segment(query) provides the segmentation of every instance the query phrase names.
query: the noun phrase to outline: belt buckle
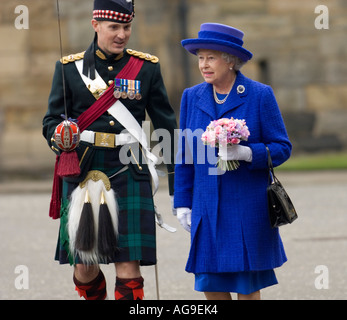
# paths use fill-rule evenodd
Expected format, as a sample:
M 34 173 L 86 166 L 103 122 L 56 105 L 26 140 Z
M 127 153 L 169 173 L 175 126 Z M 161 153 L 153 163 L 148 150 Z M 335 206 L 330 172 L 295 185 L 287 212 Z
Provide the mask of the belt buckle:
M 95 146 L 100 147 L 105 147 L 114 148 L 115 146 L 115 134 L 99 132 L 96 132 L 95 135 Z

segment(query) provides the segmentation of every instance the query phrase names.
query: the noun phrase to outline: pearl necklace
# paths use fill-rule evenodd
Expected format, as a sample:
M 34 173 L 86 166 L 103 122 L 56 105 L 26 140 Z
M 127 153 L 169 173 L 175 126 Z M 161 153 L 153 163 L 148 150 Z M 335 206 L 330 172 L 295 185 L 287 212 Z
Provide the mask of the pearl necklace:
M 213 87 L 213 91 L 214 99 L 217 104 L 224 104 L 226 100 L 227 100 L 230 93 L 231 92 L 235 82 L 236 78 L 235 78 L 233 82 L 230 90 L 224 99 L 220 100 L 217 95 L 216 90 L 214 85 Z
M 217 104 L 224 104 L 228 97 L 230 93 L 230 90 L 229 92 L 223 100 L 221 100 L 217 97 L 217 93 L 216 92 L 215 87 L 213 87 L 213 91 L 214 99 Z

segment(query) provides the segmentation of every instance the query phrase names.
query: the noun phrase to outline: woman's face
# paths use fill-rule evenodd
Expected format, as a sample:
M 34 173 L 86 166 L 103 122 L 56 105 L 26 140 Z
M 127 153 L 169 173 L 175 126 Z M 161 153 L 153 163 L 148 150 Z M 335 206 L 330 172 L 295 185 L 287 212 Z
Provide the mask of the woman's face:
M 232 75 L 230 68 L 234 65 L 231 63 L 227 63 L 222 57 L 222 52 L 213 50 L 205 49 L 200 49 L 197 54 L 199 62 L 199 68 L 201 73 L 203 77 L 206 82 L 217 86 L 231 80 Z

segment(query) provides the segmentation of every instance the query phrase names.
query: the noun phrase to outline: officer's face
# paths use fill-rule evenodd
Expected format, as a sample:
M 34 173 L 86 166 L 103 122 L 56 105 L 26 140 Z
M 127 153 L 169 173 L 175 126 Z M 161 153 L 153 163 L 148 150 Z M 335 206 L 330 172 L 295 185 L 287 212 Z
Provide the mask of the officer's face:
M 92 25 L 94 29 L 98 34 L 98 44 L 99 48 L 103 50 L 107 55 L 115 54 L 119 54 L 123 51 L 127 44 L 131 35 L 131 23 L 118 23 L 107 21 L 97 21 L 93 19 L 92 21 Z

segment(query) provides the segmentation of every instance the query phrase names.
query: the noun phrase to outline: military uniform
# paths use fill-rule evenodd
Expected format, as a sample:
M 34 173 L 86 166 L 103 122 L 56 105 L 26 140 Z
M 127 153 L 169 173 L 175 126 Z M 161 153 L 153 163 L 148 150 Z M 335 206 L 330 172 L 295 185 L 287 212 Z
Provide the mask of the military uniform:
M 166 129 L 171 140 L 163 139 L 161 145 L 168 171 L 170 196 L 173 192 L 174 154 L 174 132 L 177 126 L 175 114 L 169 103 L 160 68 L 159 59 L 153 55 L 125 48 L 120 54 L 107 55 L 101 48 L 107 49 L 110 33 L 114 42 L 125 44 L 129 39 L 131 32 L 130 25 L 135 15 L 135 7 L 134 0 L 94 0 L 93 18 L 92 23 L 96 32 L 94 40 L 86 51 L 64 57 L 56 65 L 47 112 L 43 120 L 43 134 L 52 150 L 57 154 L 57 159 L 50 212 L 50 216 L 54 218 L 60 217 L 60 229 L 56 254 L 56 258 L 60 263 L 81 264 L 91 264 L 138 261 L 142 265 L 154 265 L 156 260 L 155 214 L 151 181 L 151 176 L 155 180 L 152 158 L 145 141 L 137 137 L 147 113 L 153 124 L 154 129 Z M 143 277 L 129 279 L 119 278 L 117 273 L 115 288 L 115 300 L 143 299 Z M 83 283 L 74 275 L 73 280 L 80 295 L 89 300 L 105 299 L 107 294 L 104 276 L 100 268 L 98 276 L 89 283 Z M 81 141 L 75 150 L 65 144 L 78 137 L 78 130 L 72 119 L 76 119 L 81 131 Z M 111 32 L 101 26 L 103 20 L 115 23 Z M 68 135 L 72 127 L 75 131 L 73 139 Z M 130 162 L 124 162 L 124 150 Z M 62 116 L 66 118 L 62 127 Z M 111 95 L 114 88 L 114 94 L 116 99 Z
M 141 82 L 141 90 L 142 100 L 121 99 L 123 103 L 133 115 L 140 125 L 145 121 L 147 112 L 152 121 L 154 128 L 163 128 L 168 130 L 172 138 L 174 137 L 174 131 L 176 128 L 176 120 L 175 115 L 169 103 L 166 91 L 161 74 L 159 60 L 157 57 L 130 49 L 126 50 L 120 55 L 107 57 L 100 49 L 96 49 L 96 69 L 105 82 L 110 86 L 119 72 L 127 63 L 131 56 L 136 56 L 145 60 L 142 68 L 137 77 Z M 63 58 L 65 77 L 67 92 L 67 108 L 68 116 L 75 119 L 95 102 L 95 98 L 87 88 L 76 68 L 74 62 L 83 58 L 83 52 Z M 57 61 L 56 68 L 53 80 L 52 89 L 49 99 L 49 104 L 48 111 L 44 118 L 43 125 L 43 133 L 47 140 L 50 147 L 54 147 L 54 143 L 51 141 L 55 128 L 62 120 L 60 115 L 64 113 L 64 101 L 62 83 L 61 62 Z M 119 134 L 124 128 L 110 114 L 105 113 L 87 128 L 92 131 L 112 133 Z M 174 164 L 174 144 L 172 143 L 170 147 L 172 151 L 171 154 L 171 159 L 166 159 L 167 163 L 172 163 L 168 167 L 169 174 L 173 172 Z M 170 194 L 173 194 L 172 179 L 169 178 Z M 137 172 L 137 174 L 144 174 L 144 172 Z M 52 148 L 58 153 L 57 148 Z
M 155 264 L 155 234 L 154 213 L 149 174 L 147 165 L 143 161 L 141 152 L 134 152 L 129 155 L 139 158 L 129 163 L 129 170 L 110 180 L 115 190 L 118 198 L 119 212 L 119 229 L 120 240 L 119 245 L 127 249 L 105 262 L 140 260 L 142 264 Z M 174 148 L 174 131 L 176 127 L 176 117 L 168 101 L 167 95 L 161 74 L 159 61 L 157 57 L 130 49 L 125 50 L 119 55 L 108 56 L 100 49 L 96 47 L 95 56 L 95 68 L 106 84 L 111 85 L 119 72 L 128 62 L 131 56 L 145 60 L 136 80 L 141 81 L 141 100 L 120 99 L 141 126 L 145 120 L 147 112 L 152 121 L 154 128 L 162 128 L 168 130 L 172 138 L 171 146 L 162 146 L 171 148 L 171 159 L 167 159 L 170 194 L 173 194 Z M 95 102 L 96 98 L 83 81 L 74 62 L 83 59 L 84 52 L 68 56 L 57 62 L 50 96 L 48 110 L 43 121 L 43 133 L 49 145 L 56 153 L 60 153 L 52 139 L 56 126 L 62 121 L 61 114 L 64 114 L 64 101 L 61 62 L 64 66 L 66 89 L 67 112 L 69 117 L 76 119 L 89 107 Z M 69 201 L 69 197 L 74 189 L 86 176 L 90 170 L 100 170 L 110 177 L 125 166 L 119 160 L 119 153 L 120 147 L 110 148 L 97 146 L 82 141 L 76 151 L 80 159 L 81 175 L 76 178 L 64 178 L 59 244 L 56 257 L 61 263 L 72 262 L 72 257 L 68 250 L 68 237 L 66 233 L 67 214 Z M 116 119 L 106 112 L 86 129 L 91 131 L 118 134 L 125 129 Z M 138 205 L 140 211 L 129 209 L 129 203 L 136 198 L 142 199 Z M 135 220 L 139 223 L 136 227 L 132 226 L 129 221 Z M 127 216 L 131 210 L 133 217 Z M 144 219 L 144 213 L 149 219 Z M 130 240 L 129 236 L 135 238 Z

